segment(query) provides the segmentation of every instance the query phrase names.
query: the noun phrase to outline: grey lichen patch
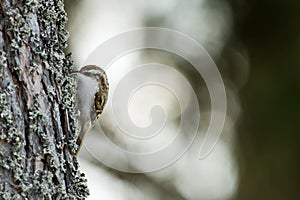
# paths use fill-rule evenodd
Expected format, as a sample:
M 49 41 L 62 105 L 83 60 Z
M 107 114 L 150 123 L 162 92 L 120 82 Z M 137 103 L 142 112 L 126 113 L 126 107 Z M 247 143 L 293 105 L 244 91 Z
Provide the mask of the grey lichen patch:
M 0 78 L 1 80 L 4 76 L 4 71 L 7 66 L 7 62 L 6 53 L 4 51 L 0 51 Z M 0 33 L 0 38 L 1 36 L 1 31 Z
M 25 156 L 23 149 L 25 144 L 25 140 L 24 136 L 20 127 L 16 126 L 14 122 L 15 118 L 17 118 L 16 114 L 12 112 L 11 106 L 15 103 L 13 99 L 15 88 L 13 88 L 12 84 L 8 83 L 4 89 L 4 91 L 1 91 L 0 100 L 0 108 L 1 112 L 0 117 L 1 124 L 3 123 L 4 126 L 1 126 L 1 140 L 7 144 L 12 146 L 12 149 L 7 149 L 7 148 L 1 149 L 0 160 L 1 160 L 0 165 L 4 169 L 14 171 L 13 176 L 19 188 L 20 187 L 23 189 L 22 185 L 18 184 L 18 182 L 26 183 L 28 181 L 26 178 L 27 173 L 23 171 L 24 167 L 23 163 Z
M 77 112 L 75 108 L 75 78 L 69 75 L 72 68 L 72 62 L 70 56 L 66 56 L 62 50 L 67 45 L 68 33 L 65 27 L 67 19 L 62 0 L 36 0 L 14 1 L 5 0 L 1 2 L 6 30 L 2 32 L 2 24 L 0 23 L 0 129 L 0 180 L 0 199 L 85 199 L 89 193 L 84 176 L 79 170 L 77 159 L 74 154 L 77 148 L 75 143 L 78 132 Z
M 6 137 L 8 136 L 4 136 L 5 131 L 11 127 L 12 127 L 13 123 L 13 114 L 11 111 L 10 106 L 10 99 L 11 99 L 13 95 L 13 92 L 12 85 L 9 83 L 4 86 L 6 87 L 0 87 L 0 121 L 1 121 L 3 125 L 1 126 L 0 127 L 1 135 L 3 135 L 2 137 L 8 138 Z M 5 85 L 0 85 L 3 86 Z
M 14 89 L 12 87 L 10 83 L 4 90 L 0 98 L 2 103 L 0 104 L 1 110 L 0 118 L 1 122 L 5 121 L 5 125 L 1 127 L 1 140 L 4 141 L 7 145 L 2 147 L 0 155 L 0 167 L 5 170 L 13 171 L 13 176 L 16 186 L 22 190 L 26 190 L 28 181 L 28 173 L 24 169 L 24 165 L 25 155 L 23 150 L 25 143 L 25 139 L 23 134 L 19 127 L 15 126 L 13 119 L 16 117 L 11 108 L 11 101 L 13 101 L 13 93 Z M 9 194 L 0 192 L 0 196 L 5 200 L 7 194 L 10 198 L 11 197 L 17 194 Z M 10 145 L 14 148 L 8 149 L 8 145 Z

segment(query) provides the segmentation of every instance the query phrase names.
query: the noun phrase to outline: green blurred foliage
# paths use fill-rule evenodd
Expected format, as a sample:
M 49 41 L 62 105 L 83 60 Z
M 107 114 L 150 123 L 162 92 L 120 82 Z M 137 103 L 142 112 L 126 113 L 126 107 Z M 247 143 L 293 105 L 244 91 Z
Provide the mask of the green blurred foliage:
M 251 199 L 269 199 L 278 200 L 299 198 L 300 178 L 300 140 L 299 127 L 300 111 L 299 107 L 300 95 L 300 1 L 231 1 L 233 8 L 233 13 L 235 24 L 235 39 L 241 40 L 248 52 L 250 68 L 249 80 L 240 95 L 243 109 L 243 116 L 240 120 L 240 124 L 237 137 L 237 143 L 239 155 L 240 181 L 238 192 L 236 199 L 240 199 L 244 200 Z

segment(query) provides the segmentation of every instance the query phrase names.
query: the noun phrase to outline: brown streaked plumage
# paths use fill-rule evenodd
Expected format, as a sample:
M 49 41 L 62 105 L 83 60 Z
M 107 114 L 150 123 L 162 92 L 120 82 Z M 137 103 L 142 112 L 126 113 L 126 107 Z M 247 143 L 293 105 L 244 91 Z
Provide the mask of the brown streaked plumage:
M 77 100 L 77 107 L 80 112 L 80 135 L 78 136 L 77 143 L 78 146 L 77 155 L 83 143 L 84 138 L 86 134 L 100 116 L 102 114 L 103 110 L 108 98 L 109 85 L 107 79 L 105 71 L 99 67 L 94 65 L 87 65 L 82 68 L 78 71 L 73 71 L 78 75 Z

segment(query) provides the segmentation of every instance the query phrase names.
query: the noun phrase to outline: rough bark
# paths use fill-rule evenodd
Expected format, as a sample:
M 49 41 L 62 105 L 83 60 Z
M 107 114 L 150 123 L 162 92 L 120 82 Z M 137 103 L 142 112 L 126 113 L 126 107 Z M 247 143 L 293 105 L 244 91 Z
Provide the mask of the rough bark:
M 62 49 L 66 47 L 68 34 L 65 28 L 67 18 L 63 6 L 63 2 L 59 0 L 1 0 L 0 9 L 0 131 L 0 199 L 84 199 L 88 194 L 85 176 L 79 172 L 77 159 L 75 155 L 76 149 L 77 122 L 76 117 L 74 89 L 75 79 L 68 75 L 71 70 L 72 63 L 70 57 L 65 55 Z

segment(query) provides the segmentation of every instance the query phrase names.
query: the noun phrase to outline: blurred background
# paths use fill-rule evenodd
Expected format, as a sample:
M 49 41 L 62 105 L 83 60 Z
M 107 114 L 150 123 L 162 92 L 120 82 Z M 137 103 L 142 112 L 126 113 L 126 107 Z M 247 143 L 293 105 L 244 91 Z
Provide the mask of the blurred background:
M 69 19 L 68 29 L 70 33 L 69 47 L 68 51 L 72 52 L 75 66 L 81 66 L 90 53 L 103 42 L 115 35 L 135 28 L 146 27 L 162 27 L 177 30 L 186 34 L 198 41 L 209 53 L 217 65 L 225 84 L 227 96 L 227 115 L 225 125 L 220 139 L 210 155 L 201 161 L 197 157 L 202 136 L 210 116 L 210 103 L 205 83 L 195 73 L 186 61 L 168 53 L 149 50 L 128 55 L 115 62 L 111 72 L 107 74 L 112 82 L 117 82 L 121 75 L 132 66 L 153 61 L 173 67 L 186 76 L 197 95 L 201 109 L 201 118 L 199 136 L 189 150 L 176 162 L 170 166 L 154 172 L 142 174 L 133 174 L 120 172 L 105 166 L 83 149 L 79 157 L 81 171 L 86 174 L 91 195 L 88 199 L 124 200 L 147 199 L 152 200 L 156 199 L 227 200 L 261 200 L 270 199 L 274 200 L 299 199 L 300 179 L 300 134 L 298 126 L 300 115 L 299 103 L 300 99 L 300 2 L 295 1 L 263 0 L 195 0 L 183 1 L 177 0 L 153 1 L 137 0 L 128 1 L 114 0 L 109 1 L 99 0 L 66 0 L 65 4 Z M 170 119 L 170 126 L 166 131 L 172 135 L 172 127 L 176 126 L 180 114 L 174 96 L 166 94 L 158 88 L 144 88 L 131 103 L 128 109 L 135 123 L 143 126 L 150 122 L 144 116 L 149 102 L 159 100 L 167 109 Z M 133 148 L 137 151 L 141 150 L 133 141 L 126 141 L 108 118 L 102 117 L 100 123 L 112 133 L 114 141 L 125 148 Z M 166 137 L 142 146 L 149 149 L 154 148 L 170 138 Z M 189 94 L 182 88 L 183 93 L 188 99 Z

